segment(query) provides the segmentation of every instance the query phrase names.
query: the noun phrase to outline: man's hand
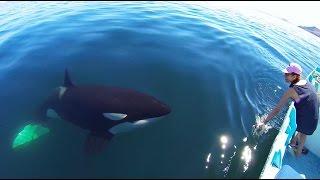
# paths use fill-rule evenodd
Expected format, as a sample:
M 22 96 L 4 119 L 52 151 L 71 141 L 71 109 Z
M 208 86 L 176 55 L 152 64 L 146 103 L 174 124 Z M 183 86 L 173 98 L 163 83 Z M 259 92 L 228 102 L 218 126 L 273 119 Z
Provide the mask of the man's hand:
M 265 124 L 262 122 L 258 122 L 256 123 L 258 124 L 254 125 L 256 129 L 261 129 Z
M 265 122 L 264 122 L 268 115 L 266 114 L 260 117 L 258 116 L 256 116 L 256 123 L 257 124 L 253 125 L 253 134 L 258 136 L 262 135 L 262 134 L 267 132 L 271 127 L 265 124 Z

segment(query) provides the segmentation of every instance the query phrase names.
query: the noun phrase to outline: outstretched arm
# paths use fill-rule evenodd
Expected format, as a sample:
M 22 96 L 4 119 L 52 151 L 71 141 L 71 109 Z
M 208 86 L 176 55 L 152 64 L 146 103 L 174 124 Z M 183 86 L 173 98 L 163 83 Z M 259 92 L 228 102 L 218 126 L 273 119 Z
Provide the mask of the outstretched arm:
M 298 98 L 298 96 L 294 89 L 293 88 L 289 88 L 289 90 L 283 95 L 278 103 L 268 115 L 265 119 L 262 120 L 262 123 L 266 123 L 279 113 L 283 106 L 287 103 L 289 98 L 296 99 Z

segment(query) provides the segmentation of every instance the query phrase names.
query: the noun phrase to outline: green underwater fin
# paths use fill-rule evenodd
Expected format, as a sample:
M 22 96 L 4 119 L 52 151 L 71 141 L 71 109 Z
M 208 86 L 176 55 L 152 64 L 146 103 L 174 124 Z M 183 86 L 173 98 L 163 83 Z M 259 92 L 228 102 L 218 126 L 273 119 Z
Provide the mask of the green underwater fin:
M 19 147 L 23 145 L 31 142 L 46 134 L 50 132 L 51 131 L 47 128 L 40 125 L 34 124 L 29 124 L 25 126 L 22 131 L 18 133 L 13 142 L 12 147 L 14 149 Z

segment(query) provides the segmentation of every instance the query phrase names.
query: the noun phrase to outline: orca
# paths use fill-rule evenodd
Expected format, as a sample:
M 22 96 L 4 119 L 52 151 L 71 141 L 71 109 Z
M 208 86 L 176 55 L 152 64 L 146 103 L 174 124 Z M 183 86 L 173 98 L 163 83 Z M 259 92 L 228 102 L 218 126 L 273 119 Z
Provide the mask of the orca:
M 154 97 L 131 89 L 98 85 L 75 85 L 72 81 L 66 68 L 63 85 L 55 89 L 51 95 L 41 104 L 37 112 L 37 119 L 41 122 L 45 122 L 48 118 L 47 112 L 52 112 L 59 116 L 62 119 L 71 123 L 76 126 L 89 131 L 85 145 L 86 151 L 90 151 L 94 143 L 100 142 L 98 146 L 110 140 L 114 135 L 127 129 L 143 126 L 150 121 L 154 121 L 156 118 L 168 115 L 171 111 L 170 107 Z

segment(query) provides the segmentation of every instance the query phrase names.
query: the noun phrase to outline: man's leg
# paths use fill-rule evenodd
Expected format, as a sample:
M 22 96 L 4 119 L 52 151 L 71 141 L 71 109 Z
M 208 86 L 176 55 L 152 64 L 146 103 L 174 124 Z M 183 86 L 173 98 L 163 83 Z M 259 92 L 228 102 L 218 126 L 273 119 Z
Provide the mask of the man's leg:
M 301 155 L 305 142 L 307 135 L 303 134 L 304 133 L 299 133 L 298 144 L 298 146 L 296 150 L 295 149 L 295 153 L 297 157 Z
M 289 145 L 294 148 L 297 146 L 297 142 L 299 134 L 299 132 L 297 132 L 291 140 Z

